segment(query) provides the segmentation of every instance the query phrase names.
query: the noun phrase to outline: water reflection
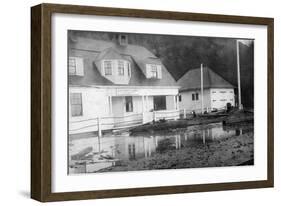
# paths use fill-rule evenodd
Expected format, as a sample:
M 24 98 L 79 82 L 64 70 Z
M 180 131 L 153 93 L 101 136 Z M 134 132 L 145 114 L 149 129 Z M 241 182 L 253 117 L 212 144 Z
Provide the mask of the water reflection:
M 69 173 L 77 173 L 96 172 L 102 169 L 120 164 L 124 161 L 133 161 L 142 158 L 147 158 L 156 153 L 164 153 L 168 150 L 177 150 L 187 146 L 195 146 L 199 144 L 205 144 L 209 142 L 218 140 L 218 139 L 230 137 L 235 135 L 237 136 L 254 130 L 252 125 L 229 127 L 225 127 L 221 124 L 215 123 L 217 124 L 212 124 L 197 126 L 193 126 L 183 129 L 179 129 L 168 132 L 160 132 L 149 134 L 142 134 L 131 136 L 127 133 L 115 135 L 106 135 L 101 138 L 94 137 L 70 140 L 69 148 L 70 158 L 70 164 Z

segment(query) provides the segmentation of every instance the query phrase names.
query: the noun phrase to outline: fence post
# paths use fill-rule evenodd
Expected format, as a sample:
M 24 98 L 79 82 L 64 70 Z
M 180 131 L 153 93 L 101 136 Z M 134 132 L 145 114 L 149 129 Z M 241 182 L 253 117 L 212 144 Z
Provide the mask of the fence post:
M 102 136 L 102 134 L 101 121 L 100 117 L 97 117 L 98 132 L 98 143 L 99 153 L 101 150 L 101 144 L 100 139 Z
M 157 112 L 153 111 L 153 117 L 154 123 L 156 120 L 156 113 Z
M 101 121 L 101 118 L 99 117 L 97 118 L 98 130 L 98 136 L 101 137 L 102 135 Z

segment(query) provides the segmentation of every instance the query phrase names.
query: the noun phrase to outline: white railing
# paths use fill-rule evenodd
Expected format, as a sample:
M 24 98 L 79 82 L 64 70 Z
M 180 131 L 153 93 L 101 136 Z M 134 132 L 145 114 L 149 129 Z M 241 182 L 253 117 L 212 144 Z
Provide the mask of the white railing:
M 161 110 L 159 111 L 154 111 L 153 114 L 154 117 L 153 120 L 156 121 L 163 119 L 168 120 L 174 120 L 179 119 L 179 117 L 180 111 L 178 110 Z
M 110 130 L 114 129 L 115 130 L 133 127 L 144 124 L 154 121 L 158 121 L 162 119 L 169 120 L 185 119 L 193 117 L 193 111 L 197 114 L 201 114 L 201 109 L 192 110 L 184 109 L 179 110 L 164 110 L 148 112 L 140 113 L 134 113 L 123 116 L 117 117 L 112 116 L 100 117 L 77 121 L 73 121 L 69 122 L 69 133 L 74 134 L 88 132 L 95 132 L 99 131 L 100 132 L 104 130 Z M 211 108 L 204 108 L 204 111 L 211 112 Z M 223 107 L 218 109 L 218 111 L 227 109 Z
M 74 134 L 88 132 L 94 132 L 98 131 L 100 132 L 103 130 L 109 130 L 113 129 L 115 130 L 122 129 L 130 127 L 134 127 L 140 125 L 154 121 L 158 121 L 161 119 L 171 120 L 174 119 L 179 119 L 180 110 L 161 110 L 161 111 L 157 111 L 140 113 L 135 113 L 123 116 L 117 117 L 112 116 L 102 117 L 98 117 L 84 120 L 76 121 L 70 121 L 69 124 L 69 132 L 70 134 Z

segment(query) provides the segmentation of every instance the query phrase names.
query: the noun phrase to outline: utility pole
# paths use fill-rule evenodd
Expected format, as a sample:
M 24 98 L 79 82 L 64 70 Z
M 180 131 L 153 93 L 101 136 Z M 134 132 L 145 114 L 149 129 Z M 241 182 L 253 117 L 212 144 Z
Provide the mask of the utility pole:
M 203 78 L 203 65 L 201 62 L 201 112 L 203 115 L 204 111 L 204 101 L 203 86 L 204 85 Z
M 237 71 L 238 87 L 238 108 L 241 109 L 242 109 L 241 98 L 241 90 L 240 75 L 240 62 L 239 47 L 239 40 L 236 41 L 237 53 Z

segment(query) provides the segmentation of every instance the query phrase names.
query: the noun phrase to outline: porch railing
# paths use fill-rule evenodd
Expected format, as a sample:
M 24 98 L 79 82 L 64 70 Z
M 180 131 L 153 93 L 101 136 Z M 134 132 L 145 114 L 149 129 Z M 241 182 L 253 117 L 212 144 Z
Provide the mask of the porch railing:
M 193 115 L 194 110 L 196 114 L 201 114 L 201 109 L 193 110 L 182 109 L 180 110 L 164 110 L 148 112 L 128 114 L 128 115 L 118 117 L 110 116 L 92 118 L 78 121 L 73 121 L 69 122 L 69 133 L 74 134 L 88 132 L 95 132 L 99 131 L 100 132 L 106 130 L 118 130 L 137 126 L 154 121 L 158 121 L 162 119 L 169 120 L 173 120 L 191 118 Z M 204 108 L 204 111 L 212 111 L 208 108 Z M 217 109 L 220 110 L 224 110 L 227 108 L 225 107 Z
M 128 115 L 118 117 L 110 116 L 103 117 L 99 117 L 88 119 L 77 121 L 70 121 L 69 124 L 69 132 L 70 134 L 74 134 L 88 132 L 92 132 L 104 130 L 109 130 L 113 129 L 116 130 L 123 129 L 140 125 L 154 121 L 157 121 L 161 119 L 171 120 L 172 119 L 178 119 L 179 117 L 180 111 L 178 110 L 170 110 L 166 111 L 162 110 L 163 111 L 158 111 L 139 113 L 128 114 Z

